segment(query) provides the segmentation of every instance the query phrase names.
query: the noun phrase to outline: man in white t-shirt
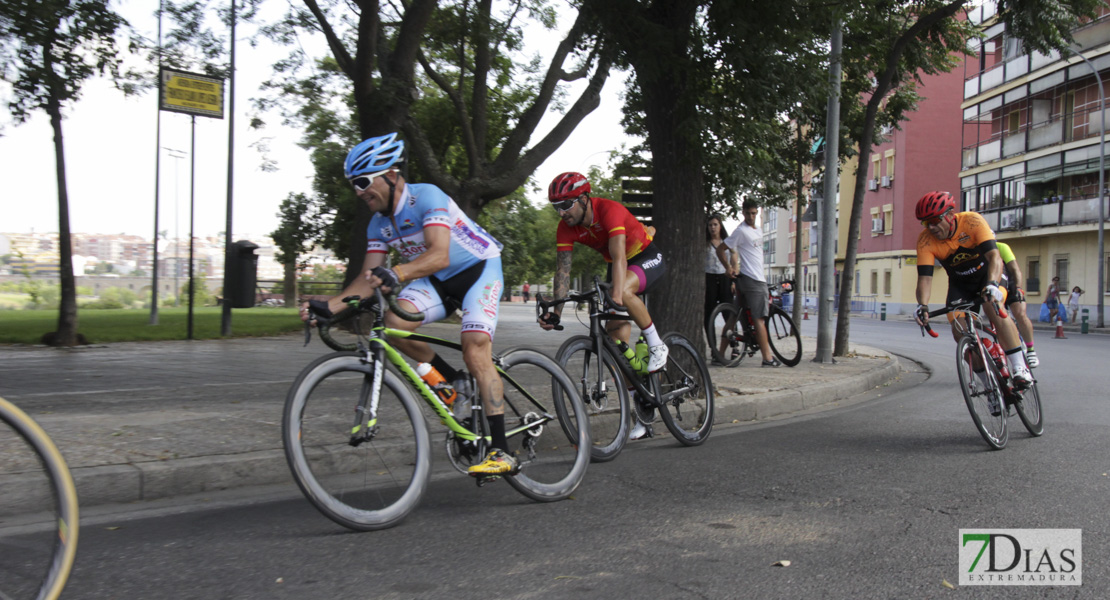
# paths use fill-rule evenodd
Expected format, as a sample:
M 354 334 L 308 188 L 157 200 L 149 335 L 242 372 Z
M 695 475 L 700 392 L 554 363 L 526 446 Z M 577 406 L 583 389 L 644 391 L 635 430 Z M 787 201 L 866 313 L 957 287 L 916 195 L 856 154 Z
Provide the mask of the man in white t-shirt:
M 717 247 L 718 257 L 729 271 L 730 276 L 738 277 L 736 287 L 739 304 L 749 307 L 754 323 L 756 338 L 761 350 L 763 367 L 778 367 L 782 364 L 773 355 L 770 348 L 766 326 L 764 319 L 768 311 L 768 289 L 764 273 L 762 232 L 756 225 L 756 219 L 759 213 L 759 205 L 747 199 L 742 206 L 743 221 L 724 242 Z M 739 268 L 728 263 L 725 248 L 734 250 L 739 255 Z

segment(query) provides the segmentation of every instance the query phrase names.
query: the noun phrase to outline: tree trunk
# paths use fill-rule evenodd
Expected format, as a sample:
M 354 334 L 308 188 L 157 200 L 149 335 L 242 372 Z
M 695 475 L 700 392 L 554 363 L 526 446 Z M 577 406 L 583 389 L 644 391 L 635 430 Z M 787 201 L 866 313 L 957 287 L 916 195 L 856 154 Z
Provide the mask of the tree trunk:
M 56 85 L 51 79 L 51 92 L 47 104 L 47 108 L 54 134 L 58 194 L 59 234 L 60 299 L 57 330 L 44 337 L 44 341 L 55 346 L 73 346 L 79 343 L 77 331 L 77 314 L 75 280 L 72 263 L 72 243 L 68 210 L 68 195 L 66 181 L 61 109 L 60 102 L 60 91 L 56 89 Z M 44 53 L 46 57 L 46 69 L 48 73 L 53 73 L 51 53 L 48 48 Z
M 284 306 L 287 308 L 292 308 L 297 306 L 297 278 L 296 259 L 283 263 L 283 290 Z

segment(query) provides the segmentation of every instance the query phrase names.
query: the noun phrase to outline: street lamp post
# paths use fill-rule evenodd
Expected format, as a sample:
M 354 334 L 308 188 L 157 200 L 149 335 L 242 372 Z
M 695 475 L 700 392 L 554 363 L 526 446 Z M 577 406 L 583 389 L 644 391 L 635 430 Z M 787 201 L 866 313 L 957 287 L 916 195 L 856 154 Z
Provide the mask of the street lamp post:
M 1105 143 L 1106 131 L 1105 96 L 1102 79 L 1098 70 L 1084 55 L 1070 48 L 1066 49 L 1081 60 L 1090 68 L 1096 79 L 1098 87 L 1101 121 L 1099 145 L 1099 169 L 1098 202 L 1099 221 L 1098 230 L 1098 274 L 1097 305 L 1096 327 L 1101 328 L 1105 327 L 1104 318 L 1105 274 L 1104 224 L 1106 219 L 1104 208 L 1107 200 L 1105 189 Z
M 179 206 L 178 202 L 179 198 L 178 194 L 179 190 L 179 167 L 180 159 L 185 157 L 187 153 L 183 151 L 164 147 L 170 157 L 175 159 L 174 196 L 174 233 L 175 237 L 174 244 L 174 292 L 175 296 L 174 303 L 175 307 L 179 305 L 180 286 L 179 281 L 180 259 L 179 236 Z M 154 243 L 157 244 L 157 238 Z

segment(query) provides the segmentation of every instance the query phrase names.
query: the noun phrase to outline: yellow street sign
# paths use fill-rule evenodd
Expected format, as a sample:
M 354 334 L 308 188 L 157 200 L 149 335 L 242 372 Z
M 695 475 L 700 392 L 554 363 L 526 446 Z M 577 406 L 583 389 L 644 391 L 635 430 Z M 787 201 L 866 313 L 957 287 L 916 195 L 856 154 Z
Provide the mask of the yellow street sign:
M 160 109 L 163 110 L 223 119 L 223 80 L 217 78 L 165 68 L 160 71 Z

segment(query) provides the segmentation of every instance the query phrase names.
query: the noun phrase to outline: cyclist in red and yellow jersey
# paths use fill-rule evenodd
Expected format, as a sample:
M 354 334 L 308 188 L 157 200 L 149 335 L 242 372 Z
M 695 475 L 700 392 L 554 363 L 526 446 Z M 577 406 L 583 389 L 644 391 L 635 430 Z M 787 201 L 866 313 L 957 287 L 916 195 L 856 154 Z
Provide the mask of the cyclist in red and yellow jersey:
M 648 369 L 655 372 L 665 365 L 668 351 L 657 331 L 646 307 L 638 295 L 647 291 L 660 280 L 666 269 L 662 254 L 652 243 L 652 232 L 641 223 L 621 204 L 611 200 L 589 196 L 591 187 L 586 177 L 579 173 L 569 172 L 557 176 L 549 186 L 549 200 L 561 217 L 556 236 L 557 258 L 554 292 L 556 300 L 568 295 L 572 252 L 575 243 L 583 244 L 599 252 L 609 264 L 609 278 L 612 283 L 610 295 L 615 303 L 625 306 L 633 320 L 641 329 L 650 350 Z M 632 327 L 625 321 L 610 321 L 610 336 L 628 343 Z M 549 331 L 559 322 L 562 305 L 558 305 L 539 325 Z
M 995 235 L 981 215 L 974 212 L 955 212 L 955 199 L 945 191 L 929 192 L 919 200 L 916 207 L 916 216 L 926 229 L 918 237 L 917 250 L 918 278 L 916 296 L 919 306 L 914 316 L 918 324 L 924 326 L 928 320 L 928 303 L 931 291 L 934 262 L 938 260 L 949 276 L 949 288 L 946 302 L 950 305 L 982 297 L 987 316 L 996 330 L 1000 344 L 1005 350 L 1015 384 L 1020 387 L 1029 386 L 1032 380 L 1024 359 L 1016 326 L 1010 319 L 1000 317 L 994 306 L 1004 304 L 1006 299 L 1006 280 L 1003 261 L 996 246 Z M 960 334 L 954 322 L 958 313 L 949 313 L 953 336 L 958 341 Z

